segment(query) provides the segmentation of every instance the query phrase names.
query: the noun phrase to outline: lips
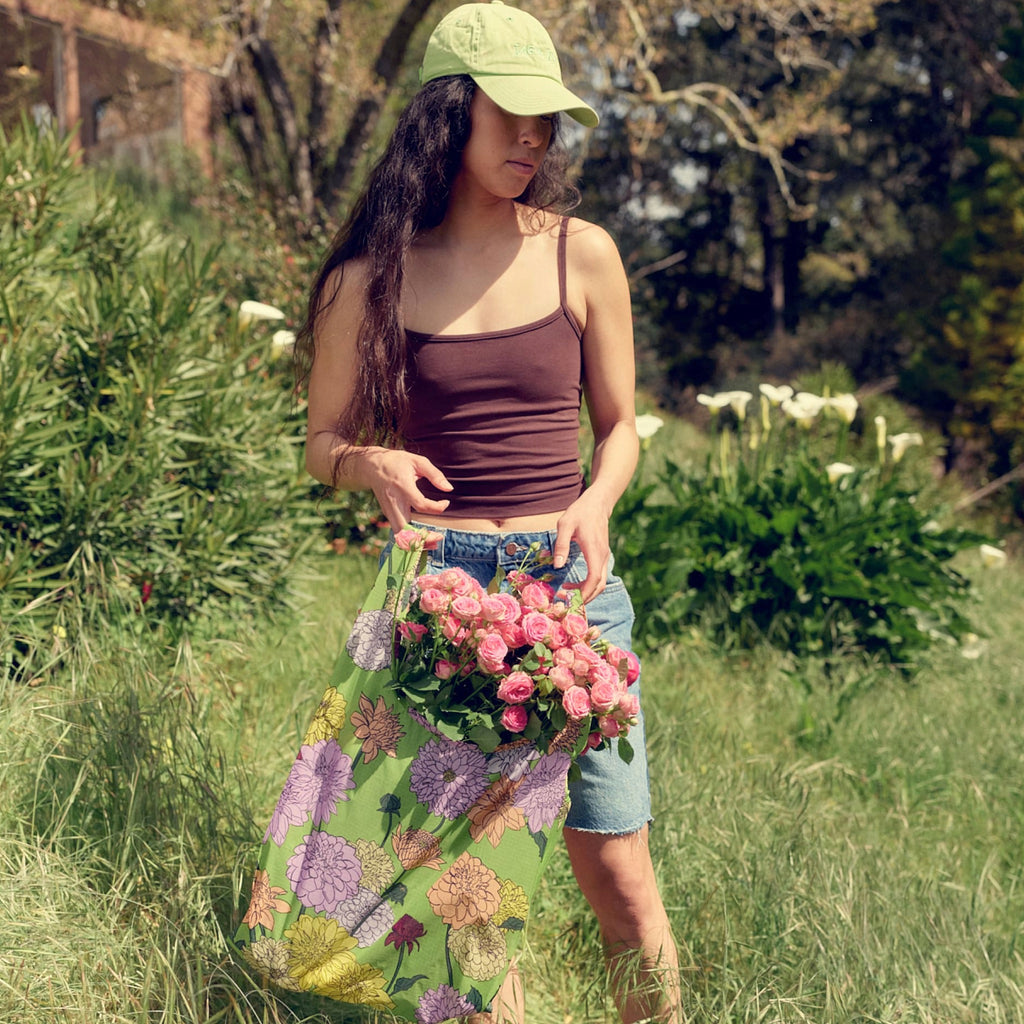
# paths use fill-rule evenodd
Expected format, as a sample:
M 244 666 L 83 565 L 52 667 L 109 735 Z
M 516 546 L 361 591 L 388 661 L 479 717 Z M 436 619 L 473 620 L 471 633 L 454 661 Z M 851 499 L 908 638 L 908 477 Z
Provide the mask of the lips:
M 532 174 L 536 171 L 536 165 L 529 161 L 521 160 L 509 160 L 508 163 L 517 172 L 525 175 Z

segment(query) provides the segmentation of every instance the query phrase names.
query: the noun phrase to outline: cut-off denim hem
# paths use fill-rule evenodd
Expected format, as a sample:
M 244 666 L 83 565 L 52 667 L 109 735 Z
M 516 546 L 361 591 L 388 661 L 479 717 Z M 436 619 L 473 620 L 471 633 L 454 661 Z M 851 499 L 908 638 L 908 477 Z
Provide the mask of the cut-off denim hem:
M 629 730 L 629 741 L 635 753 L 629 765 L 620 758 L 615 741 L 605 748 L 588 752 L 578 761 L 582 777 L 569 785 L 570 808 L 565 827 L 582 832 L 626 836 L 640 831 L 652 818 L 642 707 L 636 725 Z M 427 573 L 438 573 L 447 568 L 460 567 L 486 588 L 495 578 L 499 569 L 507 572 L 520 567 L 529 556 L 532 545 L 538 544 L 541 550 L 552 552 L 558 535 L 553 531 L 493 533 L 446 529 L 431 525 L 425 527 L 442 535 L 436 548 L 427 553 Z M 626 588 L 610 567 L 605 589 L 585 607 L 589 623 L 598 628 L 603 639 L 625 650 L 630 650 L 634 613 Z M 572 543 L 566 565 L 559 571 L 548 565 L 526 570 L 547 580 L 557 589 L 566 583 L 580 583 L 587 577 L 587 564 L 577 544 Z M 628 688 L 640 697 L 640 678 Z

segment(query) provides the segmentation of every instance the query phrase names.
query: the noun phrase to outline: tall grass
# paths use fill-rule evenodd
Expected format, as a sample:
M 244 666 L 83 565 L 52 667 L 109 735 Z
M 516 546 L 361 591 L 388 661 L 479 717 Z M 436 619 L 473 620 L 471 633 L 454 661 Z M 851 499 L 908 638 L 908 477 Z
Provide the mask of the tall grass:
M 1019 567 L 999 573 L 981 574 L 977 617 L 991 633 L 974 661 L 953 648 L 936 650 L 915 684 L 883 679 L 830 730 L 807 731 L 808 704 L 783 655 L 765 648 L 726 658 L 691 632 L 644 662 L 656 820 L 650 843 L 681 949 L 686 1008 L 692 1022 L 1024 1022 L 1024 883 L 1020 853 L 1024 822 L 1024 671 L 1015 636 L 1024 608 Z M 0 775 L 0 913 L 7 924 L 0 959 L 0 1020 L 22 1023 L 327 1021 L 358 1019 L 344 1009 L 314 1000 L 265 995 L 231 958 L 227 946 L 254 851 L 301 733 L 375 566 L 369 558 L 327 557 L 300 613 L 257 625 L 221 622 L 221 640 L 166 654 L 135 636 L 109 635 L 82 646 L 53 683 L 37 688 L 8 685 L 0 713 L 5 743 Z M 530 1024 L 613 1020 L 604 985 L 599 937 L 562 858 L 545 881 L 524 957 Z

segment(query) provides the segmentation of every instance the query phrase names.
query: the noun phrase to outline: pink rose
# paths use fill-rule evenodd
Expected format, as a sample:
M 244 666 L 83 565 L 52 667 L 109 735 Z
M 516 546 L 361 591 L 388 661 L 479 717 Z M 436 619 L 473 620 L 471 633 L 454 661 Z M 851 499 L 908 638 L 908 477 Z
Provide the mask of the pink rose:
M 618 711 L 629 718 L 634 718 L 638 715 L 640 708 L 640 701 L 638 695 L 631 693 L 626 693 L 619 698 Z
M 532 644 L 543 641 L 551 634 L 551 620 L 541 612 L 534 611 L 525 613 L 521 623 L 526 642 Z
M 564 648 L 560 648 L 553 651 L 553 661 L 554 665 L 567 668 L 571 670 L 575 660 L 575 655 L 570 649 Z
M 407 551 L 411 550 L 414 546 L 418 546 L 422 540 L 422 536 L 420 532 L 416 530 L 408 528 L 404 528 L 397 533 L 394 538 L 394 542 L 395 546 L 402 550 Z
M 506 643 L 509 649 L 514 649 L 525 646 L 527 642 L 522 627 L 517 623 L 498 623 L 498 629 L 499 633 Z
M 563 649 L 569 646 L 570 641 L 566 631 L 560 622 L 556 621 L 551 621 L 551 630 L 550 643 L 553 648 L 558 649 Z
M 465 595 L 461 595 L 454 598 L 452 602 L 452 612 L 464 620 L 475 620 L 481 613 L 481 603 L 471 596 Z
M 419 603 L 421 608 L 429 614 L 436 614 L 447 609 L 449 599 L 447 595 L 440 590 L 433 587 L 422 590 L 419 596 Z
M 503 679 L 498 688 L 497 695 L 499 699 L 509 704 L 521 704 L 528 700 L 533 693 L 535 688 L 533 680 L 526 672 L 516 671 Z
M 567 715 L 570 719 L 579 720 L 587 716 L 591 711 L 591 702 L 590 697 L 586 689 L 580 686 L 572 686 L 562 694 L 562 703 Z
M 558 690 L 563 692 L 575 685 L 575 678 L 571 670 L 566 667 L 557 665 L 549 670 L 548 677 L 552 683 Z
M 601 746 L 603 742 L 603 737 L 599 731 L 594 731 L 589 734 L 587 742 L 587 749 L 595 749 Z
M 498 632 L 493 631 L 487 633 L 480 641 L 477 647 L 477 654 L 479 659 L 490 662 L 502 662 L 508 652 L 508 647 L 506 643 Z
M 480 600 L 481 612 L 482 617 L 487 621 L 492 623 L 504 621 L 506 617 L 506 607 L 504 602 L 499 599 L 498 595 L 484 594 Z
M 443 680 L 449 679 L 458 669 L 458 665 L 450 661 L 442 659 L 438 659 L 435 663 L 434 668 L 434 674 L 439 678 Z
M 463 570 L 459 568 L 448 568 L 437 575 L 438 585 L 444 590 L 458 596 L 473 595 L 475 590 L 479 590 L 479 584 Z
M 398 626 L 398 631 L 402 639 L 410 643 L 415 643 L 421 641 L 428 631 L 426 626 L 422 624 L 410 622 L 401 622 Z
M 570 638 L 575 642 L 581 640 L 587 632 L 588 626 L 586 617 L 576 612 L 569 612 L 562 621 L 562 624 Z
M 629 663 L 629 667 L 627 671 L 626 678 L 627 685 L 631 685 L 639 677 L 641 668 L 638 657 L 631 651 L 625 652 L 626 658 Z
M 592 665 L 602 661 L 601 656 L 591 647 L 586 642 L 578 641 L 573 644 L 572 649 L 578 658 L 582 659 Z
M 503 710 L 501 717 L 501 723 L 503 727 L 510 732 L 517 733 L 521 732 L 525 729 L 528 722 L 529 716 L 527 709 L 521 705 L 510 705 Z
M 621 729 L 620 723 L 610 716 L 604 716 L 598 719 L 599 730 L 604 737 L 613 738 L 617 737 L 620 733 Z
M 544 611 L 549 607 L 553 594 L 553 589 L 546 583 L 539 581 L 534 581 L 523 587 L 520 595 L 522 603 L 533 610 Z
M 619 703 L 620 693 L 615 681 L 608 680 L 602 680 L 591 686 L 590 695 L 594 711 L 600 714 L 607 714 Z
M 600 682 L 606 682 L 610 684 L 618 684 L 618 673 L 611 665 L 604 661 L 600 661 L 591 665 L 587 676 L 588 680 L 593 684 Z

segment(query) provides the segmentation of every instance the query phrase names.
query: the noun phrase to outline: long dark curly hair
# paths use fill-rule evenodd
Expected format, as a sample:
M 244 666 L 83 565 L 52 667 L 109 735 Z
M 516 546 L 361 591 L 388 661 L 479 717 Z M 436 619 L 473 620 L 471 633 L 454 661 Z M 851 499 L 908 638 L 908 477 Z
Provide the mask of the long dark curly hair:
M 354 445 L 375 444 L 391 446 L 402 443 L 402 427 L 408 409 L 409 355 L 400 308 L 406 256 L 417 233 L 436 227 L 443 220 L 471 127 L 470 105 L 476 86 L 468 75 L 438 78 L 419 90 L 400 117 L 387 148 L 371 172 L 365 188 L 332 243 L 311 286 L 305 322 L 298 333 L 295 349 L 296 373 L 300 384 L 307 379 L 316 355 L 315 327 L 337 295 L 341 275 L 332 276 L 348 259 L 367 257 L 369 266 L 364 305 L 365 313 L 357 339 L 358 373 L 352 398 L 336 424 L 337 435 Z M 518 201 L 535 209 L 568 212 L 579 203 L 579 191 L 567 178 L 568 155 L 559 137 L 559 118 L 555 114 L 550 145 L 537 173 Z

